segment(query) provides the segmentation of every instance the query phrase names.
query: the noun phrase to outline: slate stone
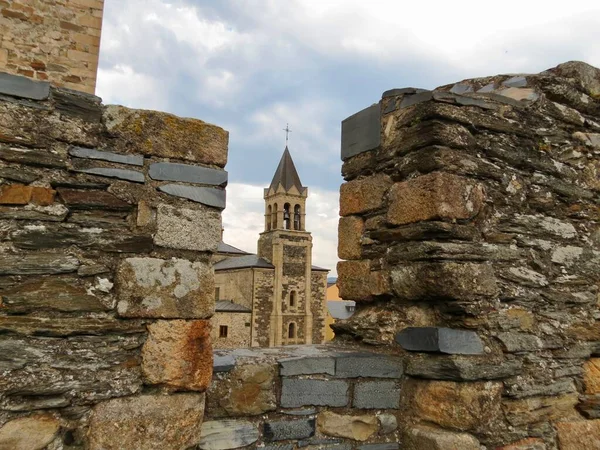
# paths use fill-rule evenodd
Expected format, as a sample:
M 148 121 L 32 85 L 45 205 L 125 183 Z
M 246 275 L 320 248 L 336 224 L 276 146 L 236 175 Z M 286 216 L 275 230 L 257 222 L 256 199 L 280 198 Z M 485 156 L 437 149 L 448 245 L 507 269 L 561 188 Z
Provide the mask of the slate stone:
M 313 415 L 317 413 L 317 410 L 314 408 L 302 408 L 304 409 L 288 410 L 284 410 L 280 411 L 282 414 L 294 416 L 302 416 Z
M 283 378 L 280 406 L 284 408 L 292 408 L 304 406 L 323 406 L 342 407 L 348 405 L 349 395 L 349 386 L 348 382 L 340 380 L 293 379 L 289 378 Z
M 477 93 L 490 93 L 494 91 L 495 89 L 495 85 L 494 83 L 490 83 L 488 84 L 477 91 Z
M 43 253 L 33 253 L 21 255 L 16 255 L 0 254 L 0 275 L 31 275 L 54 274 L 76 272 L 79 266 L 79 262 L 77 258 L 60 253 L 55 253 L 45 252 Z
M 231 449 L 250 445 L 257 441 L 259 437 L 259 432 L 257 426 L 250 422 L 241 420 L 220 420 L 218 421 L 207 421 L 202 424 L 199 446 L 200 449 L 207 450 L 218 450 Z
M 25 149 L 9 148 L 0 146 L 0 159 L 11 162 L 34 166 L 47 167 L 53 168 L 66 169 L 66 162 L 58 155 L 54 154 L 49 151 Z
M 434 352 L 452 354 L 480 354 L 484 352 L 483 344 L 477 333 L 471 331 L 446 328 L 432 327 L 407 327 L 397 334 L 395 340 L 407 351 Z
M 400 448 L 398 443 L 382 443 L 378 444 L 368 444 L 362 445 L 358 447 L 358 450 L 399 450 Z
M 543 343 L 540 338 L 532 334 L 513 332 L 505 332 L 497 334 L 497 338 L 503 343 L 506 351 L 511 353 L 522 352 L 529 352 L 539 350 L 543 347 Z
M 26 171 L 21 168 L 19 169 L 11 168 L 5 167 L 7 168 L 0 168 L 0 178 L 2 178 L 21 183 L 28 184 L 40 178 L 37 174 L 31 173 Z
M 488 110 L 493 110 L 497 109 L 495 105 L 484 100 L 467 96 L 456 96 L 456 102 L 463 106 L 476 106 Z
M 213 364 L 213 372 L 228 372 L 232 370 L 235 366 L 236 362 L 235 358 L 231 355 L 223 355 L 225 356 L 214 355 Z
M 196 187 L 174 184 L 169 184 L 158 187 L 159 191 L 178 197 L 187 199 L 210 206 L 222 209 L 226 208 L 226 190 L 221 189 L 202 187 Z
M 16 97 L 26 98 L 34 100 L 44 100 L 49 97 L 50 89 L 50 83 L 43 81 L 35 81 L 23 76 L 14 75 L 2 72 L 0 75 L 0 93 Z
M 383 111 L 383 115 L 388 114 L 398 109 L 397 99 L 394 99 L 389 101 L 386 107 Z
M 305 420 L 294 420 L 288 421 L 266 422 L 264 424 L 264 438 L 268 441 L 275 441 L 297 439 L 305 439 L 314 436 L 315 432 L 315 425 L 316 419 L 309 419 Z
M 393 96 L 397 96 L 405 94 L 416 94 L 421 92 L 425 92 L 428 90 L 424 89 L 407 87 L 409 88 L 397 88 L 384 91 L 382 95 L 382 99 L 385 98 Z
M 507 87 L 526 87 L 527 85 L 527 81 L 525 77 L 523 76 L 515 76 L 511 78 L 506 80 L 501 84 Z
M 146 327 L 143 322 L 130 320 L 116 320 L 112 318 L 98 318 L 82 317 L 78 318 L 70 317 L 57 317 L 50 319 L 43 317 L 19 316 L 0 316 L 0 334 L 7 332 L 18 334 L 34 336 L 66 337 L 70 336 L 87 335 L 93 336 L 97 335 L 114 334 L 121 335 L 142 333 L 146 333 Z
M 69 149 L 69 154 L 74 157 L 107 161 L 117 163 L 139 166 L 144 166 L 144 159 L 142 155 L 128 155 L 113 153 L 114 152 L 102 151 L 81 147 L 74 146 Z
M 102 116 L 102 110 L 101 99 L 94 95 L 65 88 L 51 87 L 52 97 L 55 104 L 55 109 L 62 114 L 81 119 L 87 122 L 100 123 Z
M 162 162 L 151 164 L 149 168 L 149 175 L 153 180 L 170 181 L 175 181 L 205 184 L 219 186 L 228 182 L 228 173 L 223 170 L 219 170 L 201 166 L 187 165 L 189 164 L 167 163 Z
M 129 181 L 140 183 L 145 183 L 145 178 L 143 173 L 137 171 L 124 169 L 112 168 L 92 168 L 90 169 L 80 169 L 76 171 L 80 172 L 100 176 L 112 178 L 116 178 L 124 180 Z
M 425 91 L 417 94 L 411 95 L 405 95 L 402 100 L 400 104 L 401 109 L 431 100 L 433 98 L 433 94 L 429 91 Z
M 263 450 L 293 450 L 295 445 L 291 444 L 269 444 L 271 445 L 266 445 L 263 447 L 259 447 Z
M 507 378 L 518 375 L 522 373 L 522 362 L 519 360 L 494 359 L 486 357 L 476 358 L 472 356 L 438 355 L 416 355 L 407 361 L 405 372 L 412 377 L 439 380 L 462 381 L 490 380 Z
M 457 83 L 448 91 L 454 94 L 463 94 L 469 92 L 473 92 L 473 90 L 472 86 L 467 84 L 461 83 Z
M 280 370 L 280 375 L 283 376 L 305 375 L 316 374 L 324 374 L 335 375 L 335 359 L 332 357 L 299 357 L 279 360 Z
M 391 356 L 376 355 L 367 353 L 348 353 L 342 354 L 336 357 L 336 369 L 335 374 L 336 378 L 354 378 L 361 377 L 384 378 L 401 378 L 403 373 L 403 367 L 402 358 Z
M 379 147 L 381 140 L 381 133 L 380 116 L 381 118 L 380 104 L 377 103 L 349 117 L 342 121 L 341 146 L 341 159 L 344 160 L 361 153 L 369 151 Z
M 62 222 L 66 217 L 69 211 L 64 205 L 56 203 L 49 206 L 27 205 L 24 207 L 4 207 L 0 206 L 0 219 L 17 220 L 36 220 L 54 222 Z
M 324 446 L 324 448 L 329 447 L 337 446 L 338 444 L 342 444 L 342 440 L 338 439 L 313 439 L 309 440 L 299 440 L 296 445 L 300 448 L 310 446 Z
M 57 190 L 65 205 L 71 209 L 78 210 L 92 210 L 97 209 L 115 211 L 128 211 L 133 210 L 134 206 L 121 200 L 115 196 L 105 191 L 87 190 L 76 190 L 72 189 L 58 188 Z
M 106 190 L 110 185 L 109 183 L 105 183 L 87 182 L 79 181 L 75 179 L 70 180 L 54 180 L 50 182 L 51 186 L 56 189 L 57 188 L 62 188 L 84 190 Z
M 400 389 L 395 381 L 367 381 L 360 383 L 355 386 L 352 406 L 359 409 L 398 409 L 400 400 Z

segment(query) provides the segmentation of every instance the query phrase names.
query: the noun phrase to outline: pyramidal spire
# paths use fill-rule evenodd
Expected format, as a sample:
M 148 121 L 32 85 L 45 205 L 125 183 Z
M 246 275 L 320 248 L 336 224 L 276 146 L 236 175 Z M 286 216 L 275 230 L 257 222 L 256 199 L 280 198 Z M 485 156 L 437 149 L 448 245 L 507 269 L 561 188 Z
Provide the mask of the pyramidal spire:
M 283 154 L 270 185 L 270 188 L 276 190 L 280 183 L 286 191 L 289 191 L 292 186 L 295 186 L 297 190 L 301 193 L 306 189 L 303 187 L 291 156 L 288 147 L 286 146 Z

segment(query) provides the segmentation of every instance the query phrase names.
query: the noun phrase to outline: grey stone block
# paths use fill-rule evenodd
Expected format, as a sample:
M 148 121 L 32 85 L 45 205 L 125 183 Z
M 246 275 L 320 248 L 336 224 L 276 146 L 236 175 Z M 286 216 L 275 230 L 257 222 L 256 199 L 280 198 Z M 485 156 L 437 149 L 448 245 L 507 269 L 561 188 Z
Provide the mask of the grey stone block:
M 158 187 L 158 189 L 162 192 L 178 197 L 188 199 L 192 201 L 221 209 L 224 209 L 226 205 L 226 194 L 225 190 L 205 187 L 197 187 L 175 184 L 169 184 Z
M 13 75 L 6 73 L 0 73 L 0 93 L 16 97 L 25 98 L 35 100 L 44 100 L 48 98 L 50 91 L 50 86 L 48 82 L 40 81 L 35 81 L 22 76 Z
M 227 183 L 228 179 L 228 173 L 223 170 L 218 170 L 206 167 L 175 163 L 166 163 L 163 162 L 151 164 L 149 168 L 149 175 L 153 180 L 170 181 L 175 181 L 213 185 L 218 186 Z
M 367 444 L 359 446 L 357 450 L 399 450 L 399 445 L 396 441 L 396 443 L 390 443 L 368 444 Z
M 270 445 L 266 445 L 263 447 L 259 447 L 263 450 L 293 450 L 295 445 L 291 444 L 271 444 Z
M 538 337 L 532 334 L 513 332 L 504 332 L 498 334 L 497 337 L 504 345 L 507 352 L 529 352 L 539 350 L 543 347 L 543 341 Z
M 297 447 L 301 448 L 309 446 L 319 446 L 319 448 L 339 448 L 338 444 L 342 444 L 342 440 L 338 439 L 312 439 L 310 440 L 301 440 L 297 442 Z
M 525 77 L 523 76 L 515 76 L 511 78 L 506 80 L 502 83 L 502 84 L 507 87 L 526 87 L 527 85 L 527 81 Z
M 335 374 L 336 378 L 355 378 L 360 377 L 383 378 L 400 378 L 403 373 L 403 364 L 401 358 L 392 356 L 379 355 L 367 353 L 350 353 L 346 354 L 341 354 L 336 357 L 336 370 Z
M 382 99 L 385 98 L 393 96 L 397 96 L 405 94 L 416 94 L 422 92 L 426 92 L 427 90 L 426 89 L 407 87 L 409 88 L 396 88 L 384 91 L 382 95 Z
M 490 83 L 478 90 L 477 93 L 488 93 L 493 92 L 496 88 L 494 82 Z
M 228 372 L 232 370 L 235 366 L 236 362 L 235 358 L 231 355 L 223 355 L 225 356 L 214 355 L 213 364 L 213 372 Z
M 130 165 L 143 166 L 144 162 L 143 156 L 139 155 L 126 155 L 86 148 L 73 146 L 69 150 L 69 155 L 81 158 L 100 160 Z
M 361 409 L 396 409 L 399 407 L 400 395 L 400 389 L 395 381 L 366 381 L 356 385 L 354 390 L 353 407 Z
M 264 438 L 268 441 L 275 441 L 297 439 L 305 439 L 314 436 L 315 432 L 315 419 L 305 419 L 301 420 L 280 421 L 272 422 L 264 422 Z
M 93 168 L 89 169 L 81 169 L 77 170 L 78 172 L 119 179 L 141 183 L 145 183 L 145 178 L 143 173 L 137 171 L 124 169 L 110 168 Z
M 384 114 L 384 115 L 392 112 L 398 109 L 398 101 L 397 99 L 393 99 L 389 101 L 386 107 L 383 111 L 382 114 Z
M 284 408 L 292 408 L 304 406 L 323 406 L 342 407 L 348 405 L 349 395 L 349 386 L 348 382 L 340 380 L 329 380 L 297 379 L 283 378 L 280 406 Z
M 463 94 L 469 92 L 473 92 L 473 90 L 472 86 L 467 84 L 461 83 L 456 83 L 450 90 L 451 93 L 458 94 Z
M 440 380 L 465 381 L 488 380 L 507 378 L 518 375 L 522 372 L 522 363 L 518 360 L 508 360 L 503 358 L 491 357 L 479 357 L 456 355 L 415 355 L 408 360 L 405 371 L 409 376 L 420 378 Z
M 314 408 L 302 408 L 304 409 L 289 410 L 285 410 L 279 411 L 283 414 L 295 416 L 303 416 L 312 415 L 317 413 L 317 410 Z
M 400 104 L 400 108 L 405 108 L 411 106 L 431 100 L 433 96 L 432 92 L 427 91 L 412 95 L 405 95 L 402 100 Z
M 341 150 L 341 159 L 345 160 L 355 155 L 375 149 L 380 145 L 381 139 L 381 133 L 380 116 L 381 118 L 380 104 L 377 103 L 349 117 L 342 121 Z
M 408 327 L 397 334 L 395 339 L 404 349 L 409 351 L 434 352 L 452 354 L 482 354 L 484 351 L 483 344 L 477 333 L 470 331 L 436 327 Z
M 218 421 L 207 421 L 202 424 L 199 446 L 200 449 L 207 450 L 217 450 L 230 449 L 247 446 L 257 441 L 259 437 L 259 432 L 255 424 L 248 421 L 240 420 L 220 420 Z
M 326 374 L 335 375 L 335 359 L 332 357 L 299 357 L 279 360 L 280 370 L 280 375 L 283 376 L 305 375 L 316 374 Z

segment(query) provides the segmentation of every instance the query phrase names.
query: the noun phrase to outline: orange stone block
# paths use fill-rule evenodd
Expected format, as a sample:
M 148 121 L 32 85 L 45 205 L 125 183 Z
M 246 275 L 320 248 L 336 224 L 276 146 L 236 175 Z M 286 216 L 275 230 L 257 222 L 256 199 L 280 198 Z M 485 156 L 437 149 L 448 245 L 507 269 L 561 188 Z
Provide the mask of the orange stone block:
M 350 181 L 341 185 L 340 192 L 340 215 L 345 216 L 353 214 L 357 214 L 381 208 L 383 204 L 383 197 L 392 183 L 390 177 L 386 175 L 377 175 L 366 178 Z
M 13 184 L 0 187 L 0 204 L 9 205 L 25 205 L 29 203 L 31 199 L 32 195 L 32 187 L 18 184 Z
M 571 422 L 561 422 L 555 423 L 560 450 L 600 450 L 600 420 L 595 420 Z
M 585 394 L 600 394 L 600 358 L 592 358 L 584 364 L 584 372 Z
M 37 187 L 32 187 L 31 196 L 31 202 L 41 206 L 47 206 L 53 204 L 56 193 L 53 189 L 43 187 L 39 187 L 35 186 Z

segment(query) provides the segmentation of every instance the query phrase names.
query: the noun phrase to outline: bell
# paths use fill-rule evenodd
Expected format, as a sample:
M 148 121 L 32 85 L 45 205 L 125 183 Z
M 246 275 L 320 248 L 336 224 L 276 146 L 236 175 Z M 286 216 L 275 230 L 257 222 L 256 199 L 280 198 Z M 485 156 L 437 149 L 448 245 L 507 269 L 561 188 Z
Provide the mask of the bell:
M 284 217 L 283 215 L 284 220 L 289 220 L 290 218 L 289 210 L 288 212 L 287 209 L 284 213 Z

